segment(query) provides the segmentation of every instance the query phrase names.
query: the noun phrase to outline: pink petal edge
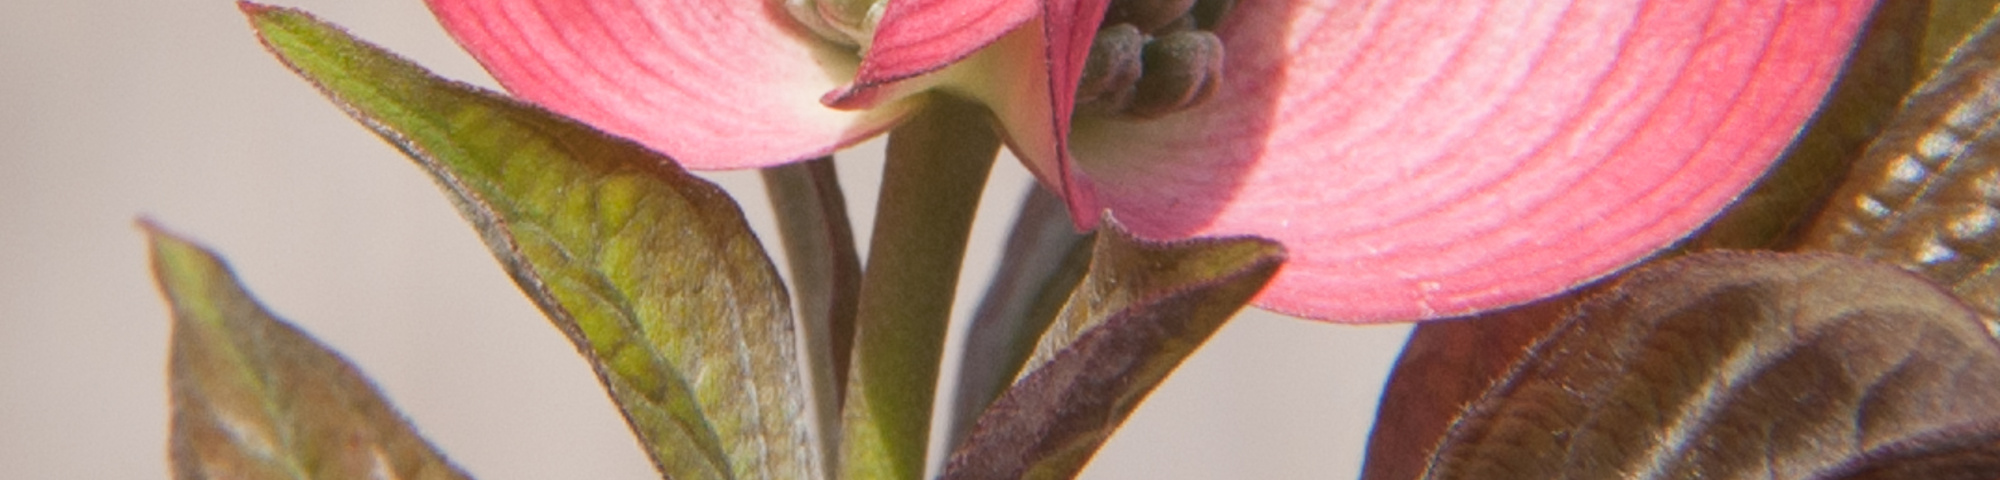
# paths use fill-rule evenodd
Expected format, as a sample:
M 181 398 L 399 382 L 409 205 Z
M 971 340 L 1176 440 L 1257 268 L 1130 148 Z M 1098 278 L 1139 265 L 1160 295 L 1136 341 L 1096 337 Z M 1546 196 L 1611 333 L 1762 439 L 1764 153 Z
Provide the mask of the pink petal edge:
M 1067 143 L 1076 84 L 1108 0 L 903 0 L 889 3 L 854 82 L 821 98 L 825 104 L 839 108 L 866 108 L 886 99 L 902 97 L 935 86 L 980 100 L 995 112 L 1011 150 L 1016 153 L 1044 185 L 1053 185 L 1066 202 L 1079 230 L 1093 227 L 1099 215 L 1092 186 L 1071 161 Z M 913 81 L 916 77 L 949 67 L 957 71 L 934 81 Z
M 1047 26 L 1047 17 L 1037 17 L 938 75 L 938 89 L 978 101 L 991 109 L 1000 125 L 1003 138 L 1010 149 L 1039 181 L 1063 197 L 1080 231 L 1095 226 L 1099 213 L 1088 178 L 1082 175 L 1070 158 L 1067 147 L 1069 115 L 1074 105 L 1074 95 L 1053 95 L 1055 91 L 1073 92 L 1078 70 L 1065 82 L 1050 74 L 1061 67 L 1049 61 L 1059 46 L 1048 37 L 1055 28 Z M 1076 52 L 1078 65 L 1087 51 Z M 1082 0 L 1101 3 L 1106 0 Z
M 883 101 L 907 96 L 910 89 L 891 88 L 896 83 L 942 69 L 968 57 L 1040 14 L 1037 0 L 895 0 L 887 3 L 872 39 L 851 82 L 825 94 L 820 101 L 833 108 L 853 110 L 871 108 Z
M 700 2 L 648 2 L 626 0 L 426 0 L 442 24 L 505 87 L 518 96 L 617 135 L 632 138 L 694 169 L 728 169 L 762 167 L 822 156 L 885 131 L 913 110 L 915 101 L 890 102 L 868 111 L 840 111 L 819 104 L 819 97 L 852 77 L 856 60 L 851 53 L 803 33 L 779 8 L 719 8 Z
M 1292 259 L 1255 303 L 1271 310 L 1335 322 L 1366 323 L 1451 317 L 1528 302 L 1599 278 L 1667 246 L 1715 215 L 1763 172 L 1817 107 L 1874 1 L 1622 1 L 1522 2 L 1499 0 L 1337 2 L 1293 0 L 1239 3 L 1221 32 L 1229 55 L 1224 91 L 1197 110 L 1143 124 L 1080 118 L 1071 143 L 1084 171 L 1096 180 L 1097 197 L 1134 232 L 1152 239 L 1254 233 L 1285 243 Z
M 1053 156 L 1059 194 L 1064 199 L 1079 230 L 1092 228 L 1100 215 L 1094 184 L 1079 169 L 1069 145 L 1076 100 L 1075 95 L 1093 40 L 1109 4 L 1109 0 L 1048 0 L 1043 4 L 1045 19 L 1043 37 L 1047 43 L 1046 57 L 1049 69 L 1050 90 L 1061 94 L 1050 95 L 1052 148 L 1038 156 Z

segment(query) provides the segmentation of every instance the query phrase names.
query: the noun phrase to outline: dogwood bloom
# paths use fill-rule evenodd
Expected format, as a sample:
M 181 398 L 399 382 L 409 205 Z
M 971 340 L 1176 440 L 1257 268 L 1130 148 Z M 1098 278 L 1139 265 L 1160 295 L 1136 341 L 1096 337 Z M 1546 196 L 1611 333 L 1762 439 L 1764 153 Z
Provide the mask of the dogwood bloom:
M 1874 0 L 1163 0 L 779 0 L 727 3 L 674 0 L 427 0 L 446 27 L 510 92 L 649 146 L 695 169 L 753 168 L 818 157 L 890 129 L 936 91 L 981 102 L 993 111 L 1009 145 L 1044 185 L 1062 194 L 1085 228 L 1106 208 L 1138 235 L 1163 239 L 1232 234 L 1258 234 L 1285 243 L 1291 259 L 1255 304 L 1304 317 L 1347 322 L 1400 321 L 1459 315 L 1530 301 L 1603 276 L 1680 239 L 1715 214 L 1762 174 L 1817 108 Z M 1194 27 L 1220 39 L 1211 64 L 1220 75 L 1198 78 L 1181 105 L 1135 115 L 1076 105 L 1091 50 L 1147 12 L 1226 9 Z M 1164 29 L 1150 25 L 1141 42 L 1165 42 Z

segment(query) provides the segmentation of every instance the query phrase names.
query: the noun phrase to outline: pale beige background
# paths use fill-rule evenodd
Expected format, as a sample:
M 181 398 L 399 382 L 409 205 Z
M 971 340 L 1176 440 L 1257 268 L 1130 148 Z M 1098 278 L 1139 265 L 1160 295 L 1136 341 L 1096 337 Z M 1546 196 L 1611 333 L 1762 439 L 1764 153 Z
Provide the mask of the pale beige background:
M 655 476 L 574 352 L 521 297 L 431 184 L 395 151 L 347 119 L 263 52 L 231 3 L 224 0 L 152 0 L 101 2 L 14 1 L 0 5 L 0 479 L 164 478 L 166 314 L 151 284 L 133 217 L 143 214 L 220 249 L 267 304 L 349 355 L 455 460 L 483 479 L 635 479 Z M 1381 379 L 1407 328 L 1322 325 L 1259 312 L 1236 320 L 1174 376 L 1090 466 L 1085 478 L 1351 478 L 1356 474 Z M 439 30 L 417 0 L 286 0 L 284 4 L 304 7 L 455 78 L 492 84 Z M 965 292 L 980 289 L 1026 176 L 1009 162 L 987 198 Z M 879 161 L 860 154 L 841 164 L 861 226 L 867 223 Z M 758 229 L 771 225 L 754 174 L 715 175 L 741 196 Z

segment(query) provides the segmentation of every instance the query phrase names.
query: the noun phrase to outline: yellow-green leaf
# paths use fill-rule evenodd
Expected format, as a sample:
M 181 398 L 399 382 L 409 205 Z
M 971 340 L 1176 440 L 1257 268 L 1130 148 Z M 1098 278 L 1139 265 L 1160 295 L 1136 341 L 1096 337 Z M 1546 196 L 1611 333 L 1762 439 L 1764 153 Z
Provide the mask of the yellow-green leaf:
M 176 479 L 289 479 L 384 478 L 440 480 L 469 478 L 425 441 L 350 363 L 306 334 L 276 318 L 245 291 L 222 261 L 205 249 L 146 223 L 154 274 L 174 314 L 169 380 L 172 408 L 170 455 Z
M 659 468 L 672 478 L 815 478 L 823 475 L 821 453 L 808 436 L 808 410 L 786 295 L 773 266 L 746 225 L 736 204 L 715 186 L 691 176 L 666 157 L 574 121 L 494 93 L 436 77 L 413 64 L 299 11 L 245 4 L 243 8 L 271 51 L 355 118 L 404 151 L 435 178 L 523 289 L 588 359 Z

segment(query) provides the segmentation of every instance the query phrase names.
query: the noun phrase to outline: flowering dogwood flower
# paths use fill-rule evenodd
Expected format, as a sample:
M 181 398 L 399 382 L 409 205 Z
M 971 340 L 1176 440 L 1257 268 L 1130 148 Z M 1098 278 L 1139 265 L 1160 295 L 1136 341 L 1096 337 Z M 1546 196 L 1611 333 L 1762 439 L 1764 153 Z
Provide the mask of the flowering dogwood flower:
M 648 145 L 695 169 L 753 168 L 819 157 L 892 128 L 936 91 L 976 100 L 993 109 L 1009 145 L 1047 187 L 1061 193 L 1085 228 L 1106 208 L 1136 233 L 1157 239 L 1254 233 L 1286 244 L 1291 260 L 1255 303 L 1280 312 L 1342 322 L 1401 321 L 1459 315 L 1530 301 L 1600 277 L 1662 248 L 1707 221 L 1764 172 L 1819 105 L 1874 0 L 1613 0 L 1565 1 L 1451 0 L 776 0 L 727 4 L 670 0 L 428 0 L 444 25 L 505 87 L 521 97 Z M 1132 106 L 1159 91 L 1169 91 L 1167 109 Z M 1183 73 L 1177 87 L 1148 87 L 1145 81 Z M 1144 69 L 1103 74 L 1106 58 Z M 1094 96 L 1078 108 L 1079 85 Z M 1136 74 L 1140 100 L 1129 96 Z M 1202 34 L 1173 37 L 1176 28 Z

